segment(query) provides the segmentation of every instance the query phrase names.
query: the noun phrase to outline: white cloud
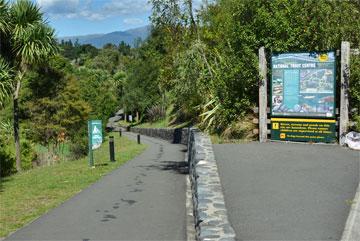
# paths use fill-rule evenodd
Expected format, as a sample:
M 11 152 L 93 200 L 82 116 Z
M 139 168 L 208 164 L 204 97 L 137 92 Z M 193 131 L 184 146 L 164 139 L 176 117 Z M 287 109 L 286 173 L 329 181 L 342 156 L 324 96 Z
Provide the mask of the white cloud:
M 130 25 L 139 25 L 144 24 L 144 20 L 143 20 L 139 18 L 127 18 L 123 20 L 124 23 Z
M 90 20 L 94 20 L 94 21 L 98 20 L 102 20 L 106 18 L 107 17 L 103 14 L 95 12 L 93 12 L 89 10 L 83 10 L 79 12 L 77 16 L 80 16 Z
M 139 14 L 147 12 L 151 10 L 151 6 L 148 2 L 147 0 L 120 0 L 122 1 L 116 0 L 112 0 L 112 1 L 104 5 L 104 10 L 107 12 L 115 14 L 129 15 L 130 14 Z
M 111 17 L 116 16 L 132 16 L 137 14 L 141 14 L 151 11 L 151 6 L 147 0 L 112 0 L 107 2 L 99 0 L 94 5 L 95 0 L 37 0 L 37 2 L 44 12 L 48 15 L 55 18 L 59 18 L 63 17 L 68 18 L 83 18 L 91 20 L 100 20 Z M 96 8 L 92 7 L 96 5 Z
M 37 0 L 37 2 L 43 11 L 49 14 L 65 14 L 74 13 L 77 11 L 80 1 L 78 0 Z
M 138 25 L 145 21 L 136 17 L 138 16 L 150 12 L 152 7 L 148 0 L 36 0 L 46 14 L 51 17 L 56 19 L 63 18 L 83 18 L 96 21 L 116 16 L 120 16 L 125 17 L 124 23 Z M 199 9 L 203 2 L 203 0 L 193 0 L 193 4 L 194 10 Z M 214 0 L 207 0 L 210 2 Z

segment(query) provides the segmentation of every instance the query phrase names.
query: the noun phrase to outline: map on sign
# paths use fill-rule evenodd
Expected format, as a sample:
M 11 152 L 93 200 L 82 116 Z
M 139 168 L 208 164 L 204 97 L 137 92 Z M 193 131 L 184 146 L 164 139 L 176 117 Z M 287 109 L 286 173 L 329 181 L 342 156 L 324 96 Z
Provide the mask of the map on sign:
M 102 125 L 101 120 L 92 120 L 90 121 L 89 122 L 89 134 L 91 146 L 92 150 L 99 148 L 101 145 L 103 140 L 102 135 Z
M 272 70 L 271 91 L 272 95 L 271 102 L 271 107 L 272 116 L 325 117 L 335 117 L 335 83 L 336 78 L 335 69 L 335 52 L 320 53 L 311 52 L 303 53 L 292 53 L 274 54 L 272 57 Z

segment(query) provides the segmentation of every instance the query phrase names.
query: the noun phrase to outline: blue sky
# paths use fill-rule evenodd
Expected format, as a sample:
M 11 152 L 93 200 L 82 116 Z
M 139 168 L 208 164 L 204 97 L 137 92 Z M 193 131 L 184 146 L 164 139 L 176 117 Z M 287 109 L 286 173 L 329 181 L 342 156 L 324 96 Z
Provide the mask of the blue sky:
M 40 6 L 46 17 L 50 25 L 56 29 L 56 33 L 57 37 L 84 35 L 88 34 L 105 33 L 116 31 L 121 31 L 138 27 L 144 26 L 149 24 L 149 17 L 151 14 L 151 6 L 148 2 L 148 0 L 32 0 Z M 193 0 L 194 9 L 199 8 L 203 0 Z
M 107 33 L 115 31 L 121 31 L 142 26 L 149 24 L 149 17 L 151 13 L 151 6 L 147 0 L 32 0 L 38 3 L 44 13 L 50 25 L 55 28 L 58 37 L 80 35 L 100 33 Z

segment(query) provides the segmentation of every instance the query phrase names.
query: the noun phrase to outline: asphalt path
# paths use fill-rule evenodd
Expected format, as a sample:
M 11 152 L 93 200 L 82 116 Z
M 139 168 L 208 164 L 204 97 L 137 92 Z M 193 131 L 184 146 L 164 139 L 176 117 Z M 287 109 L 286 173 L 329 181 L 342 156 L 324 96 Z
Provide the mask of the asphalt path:
M 239 240 L 340 240 L 349 211 L 351 201 L 354 197 L 359 180 L 359 167 L 360 153 L 336 146 L 325 145 L 292 144 L 282 143 L 250 143 L 246 144 L 236 144 L 214 145 L 214 150 L 218 165 L 230 222 L 234 228 Z
M 83 241 L 94 240 L 186 240 L 186 220 L 185 199 L 186 187 L 185 176 L 186 170 L 184 159 L 186 147 L 182 145 L 171 144 L 165 141 L 148 137 L 142 136 L 141 141 L 149 146 L 143 153 L 103 178 L 93 185 L 30 224 L 14 233 L 7 240 L 79 240 Z M 134 139 L 136 134 L 129 133 L 122 133 Z

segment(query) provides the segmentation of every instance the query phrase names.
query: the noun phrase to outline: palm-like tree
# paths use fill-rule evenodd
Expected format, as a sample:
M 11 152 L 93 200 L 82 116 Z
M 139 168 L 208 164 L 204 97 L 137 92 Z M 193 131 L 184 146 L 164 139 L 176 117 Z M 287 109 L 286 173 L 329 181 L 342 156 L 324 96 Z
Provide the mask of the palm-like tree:
M 9 20 L 8 10 L 8 6 L 6 5 L 5 0 L 0 0 L 0 107 L 2 107 L 6 99 L 11 95 L 12 89 L 12 75 L 11 77 L 12 72 L 9 63 L 7 63 L 3 57 L 3 49 L 4 51 L 3 43 L 8 32 L 9 28 L 8 20 Z
M 12 92 L 13 88 L 13 81 L 12 70 L 7 62 L 0 56 L 0 108 L 4 106 L 4 102 L 8 99 Z
M 6 26 L 4 24 L 4 32 L 1 28 L 2 24 L 0 20 L 0 33 L 3 31 L 3 35 L 6 36 L 5 44 L 8 48 L 2 51 L 1 53 L 15 71 L 13 81 L 14 81 L 13 104 L 14 134 L 16 153 L 16 167 L 19 172 L 21 169 L 21 164 L 19 126 L 19 112 L 18 101 L 23 77 L 31 67 L 44 61 L 57 52 L 57 45 L 53 29 L 49 27 L 44 19 L 39 7 L 29 0 L 18 0 L 12 3 L 8 7 L 4 0 L 0 0 L 0 6 L 4 6 L 4 15 L 7 19 Z

